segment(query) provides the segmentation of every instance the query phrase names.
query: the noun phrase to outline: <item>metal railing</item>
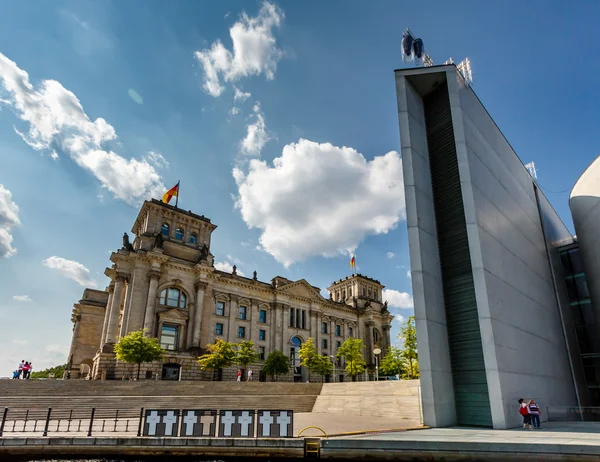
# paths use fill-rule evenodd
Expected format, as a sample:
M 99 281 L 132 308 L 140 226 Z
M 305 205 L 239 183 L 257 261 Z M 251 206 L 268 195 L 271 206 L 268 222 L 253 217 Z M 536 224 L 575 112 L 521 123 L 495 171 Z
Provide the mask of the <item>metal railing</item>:
M 548 421 L 575 422 L 589 422 L 600 421 L 600 407 L 560 406 L 551 406 L 546 408 Z
M 69 435 L 78 436 L 97 436 L 117 433 L 127 435 L 141 435 L 144 412 L 144 408 L 139 409 L 102 409 L 98 408 L 84 409 L 55 409 L 51 408 L 39 409 L 4 408 L 0 425 L 0 437 L 11 434 L 11 436 L 37 434 L 44 436 L 51 434 L 55 436 Z

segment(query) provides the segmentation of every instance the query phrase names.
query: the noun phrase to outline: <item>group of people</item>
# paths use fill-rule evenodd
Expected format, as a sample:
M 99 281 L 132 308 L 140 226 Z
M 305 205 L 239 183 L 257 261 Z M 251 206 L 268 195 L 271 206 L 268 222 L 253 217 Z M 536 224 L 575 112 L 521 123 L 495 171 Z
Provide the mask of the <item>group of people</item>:
M 540 423 L 540 419 L 541 413 L 540 409 L 533 399 L 527 401 L 521 397 L 518 401 L 520 406 L 519 411 L 523 418 L 523 429 L 527 429 L 533 430 L 534 428 L 541 429 Z
M 32 369 L 32 364 L 31 362 L 27 362 L 24 360 L 22 360 L 18 367 L 18 369 L 13 372 L 13 379 L 29 379 Z
M 241 382 L 242 376 L 242 370 L 240 369 L 238 369 L 237 376 L 237 382 Z M 247 381 L 252 381 L 252 378 L 253 374 L 252 370 L 248 370 L 247 377 Z

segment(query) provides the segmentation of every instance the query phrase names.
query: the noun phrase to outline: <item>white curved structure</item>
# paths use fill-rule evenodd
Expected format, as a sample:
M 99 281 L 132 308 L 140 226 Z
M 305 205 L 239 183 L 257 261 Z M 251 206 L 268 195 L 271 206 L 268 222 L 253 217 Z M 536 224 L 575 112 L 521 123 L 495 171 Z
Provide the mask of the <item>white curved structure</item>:
M 596 309 L 596 320 L 600 319 L 600 314 L 597 307 L 600 307 L 600 155 L 587 168 L 577 181 L 570 195 L 570 207 L 581 253 L 592 304 Z

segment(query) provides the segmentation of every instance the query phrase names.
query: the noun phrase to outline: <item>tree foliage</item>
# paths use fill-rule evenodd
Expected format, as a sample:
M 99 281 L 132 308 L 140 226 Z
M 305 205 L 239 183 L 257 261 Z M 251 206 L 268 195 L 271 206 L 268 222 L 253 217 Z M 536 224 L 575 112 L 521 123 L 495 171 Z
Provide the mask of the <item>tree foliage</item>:
M 229 367 L 235 363 L 237 357 L 234 344 L 218 338 L 215 343 L 206 345 L 209 352 L 199 357 L 198 361 L 199 365 L 202 370 L 209 370 L 207 369 L 217 370 Z
M 245 341 L 238 344 L 235 358 L 235 362 L 241 367 L 246 368 L 250 364 L 255 363 L 258 359 L 258 354 L 255 349 L 253 341 Z
M 139 380 L 141 363 L 150 363 L 162 358 L 163 351 L 157 338 L 151 337 L 145 337 L 143 329 L 128 334 L 124 337 L 120 338 L 114 348 L 117 359 L 124 362 L 138 365 L 137 378 Z
M 392 346 L 391 345 L 388 351 L 382 360 L 379 369 L 379 374 L 385 376 L 389 376 L 402 375 L 404 370 L 404 360 L 402 356 L 402 349 Z
M 333 364 L 329 357 L 323 355 L 319 355 L 315 362 L 315 367 L 314 372 L 320 375 L 324 378 L 324 376 L 329 375 L 333 372 Z
M 50 374 L 54 374 L 54 377 L 57 378 L 62 379 L 64 375 L 64 372 L 66 368 L 66 364 L 62 365 L 31 373 L 31 379 L 48 378 Z
M 401 350 L 401 354 L 404 364 L 403 379 L 415 379 L 419 378 L 419 369 L 418 358 L 417 341 L 415 321 L 415 317 L 411 315 L 401 328 L 398 337 L 403 340 L 403 347 Z
M 362 340 L 350 337 L 337 349 L 337 358 L 344 358 L 346 371 L 351 377 L 355 377 L 365 371 L 366 365 L 363 355 L 364 346 Z
M 262 369 L 262 372 L 275 378 L 276 381 L 278 375 L 286 374 L 289 373 L 290 365 L 289 359 L 279 350 L 273 350 L 269 355 L 266 360 Z
M 307 368 L 309 372 L 313 372 L 318 374 L 317 370 L 319 367 L 320 356 L 315 346 L 312 338 L 308 338 L 301 346 L 298 354 L 301 361 L 300 365 Z

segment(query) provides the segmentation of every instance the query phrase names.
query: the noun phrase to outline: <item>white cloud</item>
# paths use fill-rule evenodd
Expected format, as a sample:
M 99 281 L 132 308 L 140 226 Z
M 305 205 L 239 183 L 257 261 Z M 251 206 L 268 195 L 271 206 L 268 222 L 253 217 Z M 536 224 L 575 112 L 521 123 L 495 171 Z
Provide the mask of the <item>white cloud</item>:
M 403 315 L 399 314 L 395 316 L 394 320 L 401 324 L 405 322 L 405 317 Z
M 257 159 L 250 160 L 248 173 L 234 167 L 233 174 L 237 184 L 239 196 L 235 204 L 249 228 L 261 228 L 260 246 L 277 260 L 286 266 L 315 255 L 331 256 L 352 252 L 367 235 L 386 233 L 394 228 L 405 215 L 404 191 L 402 177 L 402 162 L 398 154 L 393 151 L 368 161 L 353 148 L 332 146 L 329 142 L 321 144 L 302 139 L 298 142 L 284 146 L 281 157 L 274 159 L 272 167 Z
M 229 262 L 225 261 L 221 262 L 215 262 L 214 264 L 214 268 L 220 271 L 222 271 L 228 273 L 232 273 L 233 269 L 233 265 Z M 236 271 L 239 276 L 243 276 L 244 278 L 245 274 L 242 271 L 236 268 Z
M 265 145 L 270 139 L 264 119 L 264 115 L 262 113 L 258 113 L 254 108 L 256 120 L 255 122 L 247 126 L 247 133 L 245 137 L 241 142 L 241 152 L 246 155 L 251 156 L 260 156 L 262 150 Z
M 250 98 L 251 94 L 250 92 L 244 92 L 238 88 L 234 86 L 234 102 L 238 101 L 243 102 Z
M 11 229 L 21 224 L 19 217 L 19 208 L 16 203 L 12 200 L 12 193 L 1 184 L 0 185 L 0 258 L 9 258 L 17 253 L 17 249 L 12 246 L 13 237 L 10 233 Z
M 69 355 L 70 347 L 67 345 L 54 344 L 50 344 L 46 346 L 46 352 L 53 356 L 65 357 L 65 358 Z
M 230 115 L 233 116 L 238 115 L 241 111 L 241 109 L 237 107 L 232 107 L 230 111 Z
M 115 197 L 133 205 L 151 197 L 159 197 L 164 191 L 164 186 L 159 175 L 155 169 L 147 160 L 127 159 L 103 147 L 106 143 L 117 140 L 115 129 L 102 118 L 98 118 L 94 121 L 90 120 L 77 97 L 55 80 L 43 80 L 37 89 L 31 84 L 28 74 L 0 52 L 0 81 L 9 95 L 9 104 L 15 111 L 18 117 L 30 125 L 27 134 L 14 129 L 28 145 L 37 150 L 47 150 L 52 152 L 51 157 L 56 158 L 56 147 L 68 154 L 79 166 L 91 172 Z
M 383 292 L 383 300 L 388 302 L 389 306 L 393 308 L 403 308 L 401 309 L 413 308 L 413 298 L 409 293 L 405 292 L 400 292 L 396 290 L 384 289 Z
M 32 300 L 29 295 L 14 295 L 13 298 L 13 300 L 20 302 L 32 302 Z
M 395 254 L 392 252 L 387 252 L 386 256 L 389 260 L 390 259 L 394 258 Z
M 411 274 L 411 270 L 407 270 L 407 274 L 406 272 L 407 278 L 411 279 L 412 275 Z
M 42 261 L 42 263 L 49 268 L 56 270 L 59 274 L 72 280 L 85 287 L 97 287 L 97 283 L 90 276 L 90 271 L 85 266 L 78 262 L 72 260 L 68 260 L 57 256 L 52 256 L 47 259 Z
M 243 77 L 264 74 L 268 80 L 273 79 L 277 68 L 277 63 L 284 53 L 276 47 L 276 40 L 273 34 L 273 29 L 280 26 L 284 16 L 283 11 L 275 5 L 264 1 L 257 17 L 250 17 L 244 12 L 236 23 L 229 30 L 234 52 L 227 49 L 220 40 L 215 41 L 210 48 L 195 52 L 194 55 L 204 68 L 204 90 L 213 97 L 217 97 L 223 92 L 225 87 L 221 83 L 221 78 L 226 82 L 234 82 Z
M 169 165 L 169 162 L 159 153 L 152 151 L 150 151 L 146 154 L 145 159 L 146 161 L 157 168 L 161 168 L 168 169 Z

